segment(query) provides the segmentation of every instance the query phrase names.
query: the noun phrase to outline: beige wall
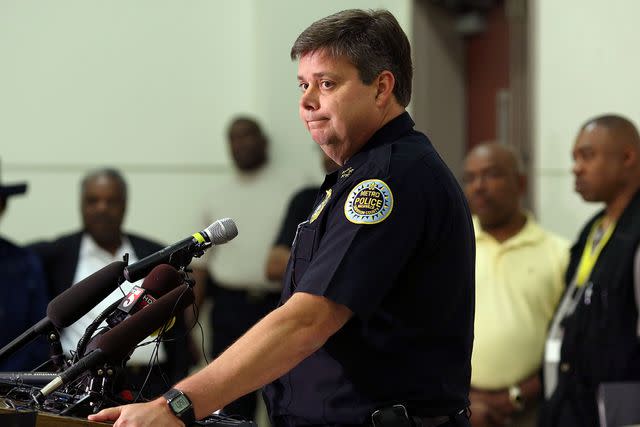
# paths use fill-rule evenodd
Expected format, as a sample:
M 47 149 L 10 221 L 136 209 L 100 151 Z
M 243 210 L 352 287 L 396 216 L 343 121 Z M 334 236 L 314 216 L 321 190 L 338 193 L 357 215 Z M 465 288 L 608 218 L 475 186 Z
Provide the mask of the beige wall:
M 413 20 L 413 40 L 414 74 L 413 93 L 411 106 L 416 128 L 426 133 L 447 164 L 457 176 L 461 176 L 462 166 L 466 145 L 466 124 L 465 55 L 463 37 L 455 31 L 455 19 L 440 7 L 426 1 L 417 1 L 414 7 Z
M 392 11 L 410 34 L 410 1 L 331 0 L 312 5 L 292 0 L 177 1 L 173 0 L 110 1 L 64 0 L 53 2 L 3 0 L 0 6 L 0 140 L 3 182 L 29 181 L 29 195 L 12 199 L 0 223 L 0 233 L 22 243 L 76 229 L 80 222 L 78 207 L 78 181 L 87 170 L 110 164 L 121 169 L 130 183 L 130 201 L 125 227 L 169 243 L 201 227 L 200 203 L 204 199 L 208 181 L 230 171 L 224 136 L 227 122 L 238 111 L 258 116 L 271 138 L 272 161 L 291 172 L 291 181 L 272 191 L 291 193 L 296 188 L 321 179 L 318 151 L 297 119 L 296 65 L 289 60 L 289 49 L 299 32 L 314 20 L 348 7 L 386 7 Z M 219 196 L 221 202 L 234 196 L 233 189 Z
M 640 37 L 637 32 L 640 2 L 633 0 L 530 0 L 533 23 L 532 32 L 534 116 L 533 120 L 535 159 L 535 200 L 538 214 L 543 224 L 572 239 L 590 214 L 600 206 L 583 202 L 573 191 L 571 151 L 575 136 L 582 123 L 594 115 L 611 112 L 623 114 L 640 124 L 640 92 L 637 82 L 640 71 L 640 60 L 637 54 L 640 42 Z
M 131 200 L 125 226 L 169 243 L 200 227 L 199 204 L 204 197 L 207 181 L 230 171 L 224 139 L 225 124 L 236 111 L 255 114 L 264 124 L 272 140 L 272 160 L 291 172 L 292 182 L 273 191 L 289 191 L 320 178 L 317 150 L 297 119 L 296 65 L 288 59 L 289 48 L 297 35 L 311 21 L 346 7 L 388 7 L 398 18 L 415 45 L 417 78 L 413 109 L 420 129 L 431 135 L 445 157 L 452 146 L 451 165 L 455 170 L 456 140 L 464 138 L 459 77 L 455 73 L 459 46 L 456 41 L 436 40 L 438 29 L 430 27 L 430 15 L 409 1 L 325 1 L 312 7 L 292 0 L 196 1 L 188 2 L 145 0 L 136 2 L 69 0 L 38 2 L 4 0 L 0 12 L 0 118 L 0 153 L 3 182 L 29 181 L 29 195 L 12 199 L 0 223 L 0 233 L 22 243 L 72 230 L 78 226 L 78 180 L 87 170 L 104 165 L 120 166 L 131 184 Z M 586 118 L 604 112 L 618 112 L 640 121 L 639 93 L 635 81 L 640 72 L 640 62 L 635 54 L 640 39 L 635 30 L 640 3 L 635 0 L 531 0 L 532 83 L 535 207 L 543 224 L 570 238 L 596 206 L 585 204 L 573 193 L 570 152 L 577 128 Z M 437 108 L 438 100 L 450 100 L 448 113 Z M 429 84 L 447 77 L 448 85 Z M 220 199 L 234 197 L 232 189 Z

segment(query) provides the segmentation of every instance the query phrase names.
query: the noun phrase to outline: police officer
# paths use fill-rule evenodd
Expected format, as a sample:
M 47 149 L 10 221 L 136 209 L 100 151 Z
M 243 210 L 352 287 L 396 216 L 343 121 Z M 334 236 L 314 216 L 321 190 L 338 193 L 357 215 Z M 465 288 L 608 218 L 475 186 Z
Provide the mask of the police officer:
M 265 395 L 271 419 L 276 426 L 312 425 L 439 426 L 469 426 L 467 417 L 474 302 L 474 238 L 470 215 L 461 189 L 427 138 L 413 129 L 414 123 L 405 109 L 410 100 L 412 69 L 408 39 L 393 16 L 387 11 L 347 10 L 315 22 L 297 38 L 290 55 L 299 61 L 298 83 L 302 93 L 299 107 L 301 119 L 316 143 L 342 168 L 326 177 L 311 215 L 299 226 L 285 278 L 281 306 L 265 317 L 208 367 L 178 384 L 162 398 L 146 404 L 107 409 L 90 419 L 119 421 L 128 426 L 174 425 L 200 418 L 242 394 L 266 384 Z

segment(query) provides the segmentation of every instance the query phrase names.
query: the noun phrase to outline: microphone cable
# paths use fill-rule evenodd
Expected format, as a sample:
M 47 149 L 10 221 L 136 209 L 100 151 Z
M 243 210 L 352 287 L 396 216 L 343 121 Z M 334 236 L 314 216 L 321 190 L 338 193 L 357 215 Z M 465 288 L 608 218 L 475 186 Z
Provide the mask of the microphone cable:
M 98 328 L 117 307 L 120 304 L 121 300 L 116 300 L 98 315 L 87 328 L 82 336 L 77 343 L 75 355 L 72 358 L 72 363 L 76 363 L 81 358 L 85 355 L 86 348 L 90 340 L 94 335 Z M 123 297 L 126 296 L 119 284 L 119 288 L 124 293 Z
M 155 344 L 147 365 L 147 374 L 144 381 L 139 390 L 132 403 L 138 403 L 141 397 L 145 401 L 149 401 L 143 394 L 144 389 L 148 382 L 153 371 L 154 366 L 158 367 L 161 377 L 167 387 L 171 386 L 169 379 L 164 371 L 160 368 L 159 353 L 161 342 L 171 342 L 176 340 L 174 339 L 165 339 L 166 332 L 173 326 L 169 320 L 161 327 L 157 336 L 148 341 L 140 343 L 134 348 L 136 348 L 152 344 Z M 177 316 L 176 309 L 183 295 L 192 286 L 185 286 L 183 291 L 177 299 L 173 306 L 169 319 Z M 189 335 L 190 331 L 185 329 L 184 338 Z M 192 307 L 195 307 L 195 301 L 192 305 Z

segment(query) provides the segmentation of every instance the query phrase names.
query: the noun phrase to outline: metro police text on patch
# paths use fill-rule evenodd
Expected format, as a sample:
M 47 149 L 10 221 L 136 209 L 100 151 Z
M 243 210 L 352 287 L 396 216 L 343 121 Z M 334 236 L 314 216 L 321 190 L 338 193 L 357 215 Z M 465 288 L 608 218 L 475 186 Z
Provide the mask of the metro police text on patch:
M 389 187 L 384 181 L 376 179 L 370 179 L 361 182 L 354 187 L 349 194 L 345 203 L 344 210 L 345 216 L 350 222 L 358 224 L 373 224 L 378 223 L 386 219 L 392 211 L 393 205 L 393 196 Z

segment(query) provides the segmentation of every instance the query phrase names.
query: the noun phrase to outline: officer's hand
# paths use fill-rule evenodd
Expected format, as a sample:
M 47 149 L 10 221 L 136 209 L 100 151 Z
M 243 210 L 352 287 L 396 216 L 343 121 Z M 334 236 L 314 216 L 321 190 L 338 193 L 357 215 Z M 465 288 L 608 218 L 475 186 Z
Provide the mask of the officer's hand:
M 114 427 L 184 427 L 184 425 L 170 410 L 164 398 L 160 398 L 150 402 L 141 404 L 134 404 L 105 409 L 95 414 L 87 416 L 90 421 L 115 421 Z

